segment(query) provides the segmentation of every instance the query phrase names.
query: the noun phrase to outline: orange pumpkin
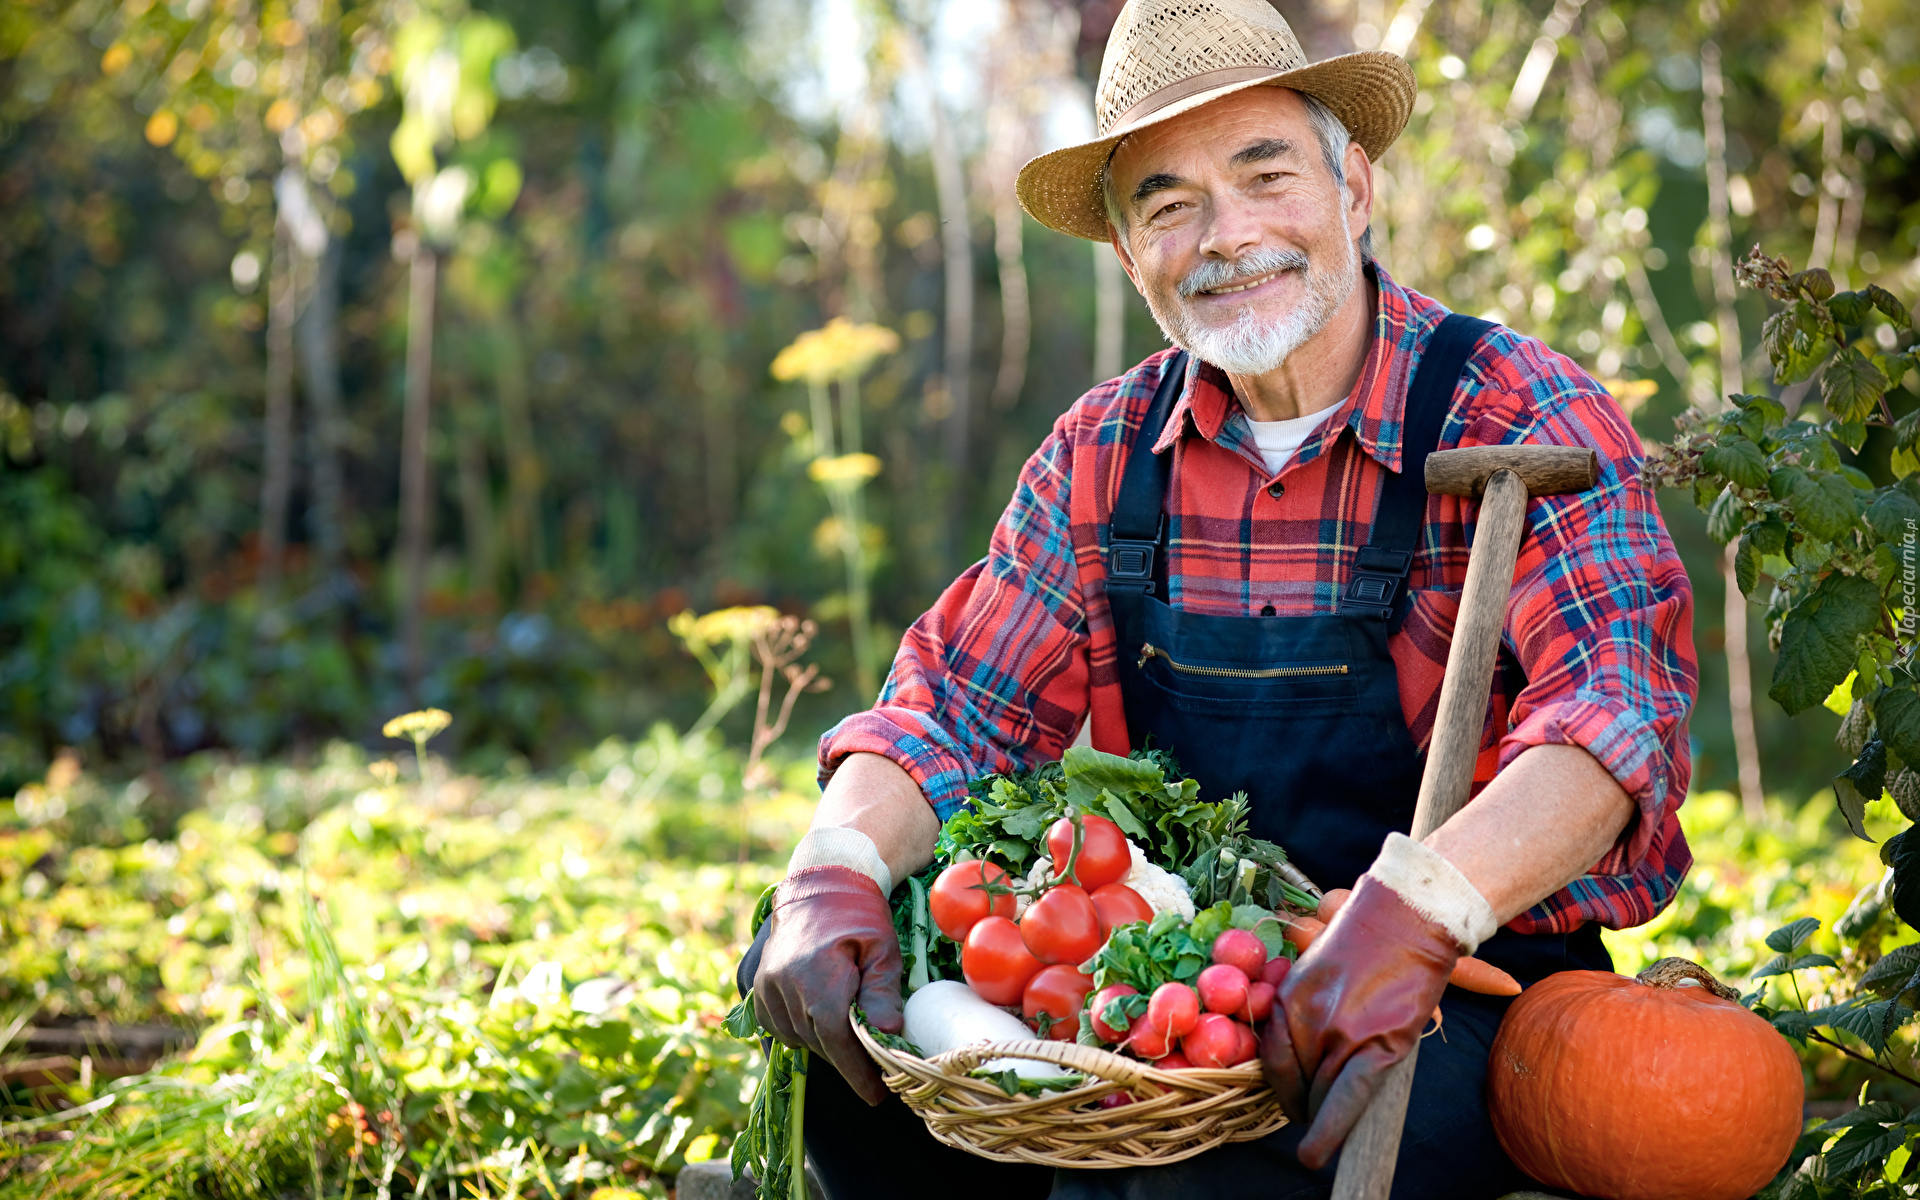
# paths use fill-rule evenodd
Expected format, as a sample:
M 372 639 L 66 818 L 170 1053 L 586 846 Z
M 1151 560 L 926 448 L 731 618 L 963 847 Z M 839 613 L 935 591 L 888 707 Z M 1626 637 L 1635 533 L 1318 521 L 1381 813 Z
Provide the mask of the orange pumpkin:
M 1799 1059 L 1784 1037 L 1733 999 L 1730 991 L 1693 963 L 1668 958 L 1635 979 L 1604 972 L 1564 972 L 1528 988 L 1507 1012 L 1491 1052 L 1487 1093 L 1497 1138 L 1518 1167 L 1546 1185 L 1608 1200 L 1740 1200 L 1757 1192 L 1783 1165 L 1801 1129 L 1804 1083 Z

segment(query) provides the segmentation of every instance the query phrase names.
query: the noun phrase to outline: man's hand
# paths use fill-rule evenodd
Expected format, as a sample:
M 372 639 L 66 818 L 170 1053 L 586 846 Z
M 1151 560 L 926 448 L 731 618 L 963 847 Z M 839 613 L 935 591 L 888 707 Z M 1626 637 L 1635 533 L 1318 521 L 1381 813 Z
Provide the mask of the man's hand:
M 1427 1023 L 1464 948 L 1446 928 L 1416 911 L 1392 888 L 1370 874 L 1361 877 L 1351 897 L 1288 974 L 1279 991 L 1275 1012 L 1262 1034 L 1261 1055 L 1265 1076 L 1291 1121 L 1313 1120 L 1296 1153 L 1303 1164 L 1315 1170 L 1327 1164 L 1364 1112 L 1388 1068 L 1406 1056 Z
M 815 866 L 794 873 L 778 886 L 770 919 L 771 929 L 754 982 L 755 1006 L 761 1025 L 786 1045 L 808 1048 L 830 1061 L 855 1091 L 876 1106 L 889 1096 L 879 1072 L 852 1031 L 848 1009 L 856 999 L 874 1027 L 897 1034 L 903 1027 L 901 991 L 902 960 L 890 910 L 876 883 L 867 876 L 844 866 Z

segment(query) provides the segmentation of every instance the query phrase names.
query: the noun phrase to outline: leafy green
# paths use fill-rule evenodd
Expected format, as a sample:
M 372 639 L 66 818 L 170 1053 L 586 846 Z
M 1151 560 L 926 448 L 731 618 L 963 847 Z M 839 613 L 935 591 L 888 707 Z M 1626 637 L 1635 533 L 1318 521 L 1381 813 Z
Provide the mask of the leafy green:
M 1011 1068 L 997 1071 L 981 1066 L 969 1072 L 971 1077 L 992 1082 L 1010 1097 L 1041 1095 L 1050 1092 L 1069 1091 L 1086 1083 L 1085 1076 L 1072 1072 L 1042 1077 L 1024 1077 Z
M 1146 995 L 1164 983 L 1175 981 L 1192 984 L 1209 960 L 1209 947 L 1203 947 L 1190 932 L 1185 921 L 1175 912 L 1161 912 L 1151 923 L 1137 922 L 1114 928 L 1104 946 L 1080 969 L 1092 975 L 1096 991 L 1113 984 L 1127 984 Z
M 1821 702 L 1854 668 L 1858 655 L 1858 639 L 1879 627 L 1882 617 L 1881 596 L 1872 583 L 1860 577 L 1834 573 L 1823 579 L 1810 596 L 1793 607 L 1786 616 L 1770 695 L 1792 715 Z

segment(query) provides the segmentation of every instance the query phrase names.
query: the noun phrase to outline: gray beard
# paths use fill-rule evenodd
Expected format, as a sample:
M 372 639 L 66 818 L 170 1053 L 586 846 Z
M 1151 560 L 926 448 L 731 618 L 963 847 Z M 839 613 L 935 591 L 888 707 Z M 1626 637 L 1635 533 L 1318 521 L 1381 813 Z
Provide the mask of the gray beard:
M 1305 254 L 1295 250 L 1258 249 L 1230 263 L 1216 260 L 1202 264 L 1168 293 L 1147 295 L 1149 308 L 1169 342 L 1232 375 L 1259 376 L 1279 369 L 1294 351 L 1318 334 L 1358 286 L 1361 274 L 1358 248 L 1349 241 L 1344 261 L 1330 269 L 1315 269 Z M 1242 308 L 1234 321 L 1224 326 L 1198 323 L 1190 303 L 1191 297 L 1205 290 L 1284 269 L 1306 270 L 1306 294 L 1292 311 L 1275 321 L 1259 317 L 1250 305 Z

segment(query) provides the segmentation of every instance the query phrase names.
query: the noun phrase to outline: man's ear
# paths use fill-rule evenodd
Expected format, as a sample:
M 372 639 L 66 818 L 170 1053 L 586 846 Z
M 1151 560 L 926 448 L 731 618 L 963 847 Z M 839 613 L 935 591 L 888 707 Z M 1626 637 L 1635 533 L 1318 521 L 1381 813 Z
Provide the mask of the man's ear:
M 1375 195 L 1371 160 L 1357 141 L 1350 141 L 1346 148 L 1344 165 L 1348 190 L 1348 196 L 1345 215 L 1349 230 L 1350 240 L 1357 241 L 1369 227 Z
M 1144 293 L 1140 286 L 1140 281 L 1135 263 L 1131 255 L 1123 234 L 1109 222 L 1109 242 L 1128 277 L 1138 292 Z

